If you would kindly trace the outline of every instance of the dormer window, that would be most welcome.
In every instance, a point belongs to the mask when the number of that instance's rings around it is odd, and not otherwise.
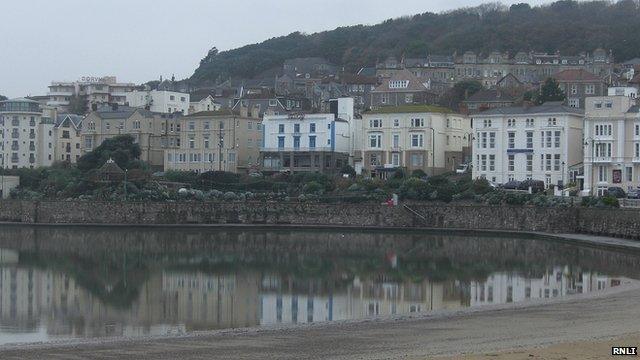
[[[389,88],[392,89],[400,89],[407,88],[409,83],[409,81],[407,80],[391,80],[393,81],[389,81]]]

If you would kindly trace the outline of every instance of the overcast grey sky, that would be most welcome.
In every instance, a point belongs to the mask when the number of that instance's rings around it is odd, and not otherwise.
[[[477,0],[188,0],[31,0],[3,1],[0,16],[0,93],[10,97],[46,94],[48,84],[53,80],[75,80],[82,76],[116,75],[120,81],[139,83],[173,74],[180,79],[190,76],[209,49],[214,45],[222,51],[297,31],[312,33],[345,25],[372,24],[391,18],[430,11],[435,12],[466,6],[473,6],[489,1]],[[533,5],[548,2],[548,0],[502,0],[506,4],[527,2]]]

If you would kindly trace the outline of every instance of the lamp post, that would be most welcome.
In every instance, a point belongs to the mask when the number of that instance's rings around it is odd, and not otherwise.
[[[562,161],[561,166],[562,164],[562,177],[561,175],[562,181],[562,190],[561,188],[562,194],[561,192],[563,198],[565,195],[565,190],[566,186],[565,181],[565,165],[566,165],[565,161]]]
[[[434,176],[435,168],[435,155],[434,157],[435,151],[435,129],[432,127],[429,128],[432,132],[432,150],[431,155],[432,159],[431,168],[431,172],[430,176]]]
[[[589,138],[585,139],[585,144],[584,142],[585,147],[591,145],[591,159],[590,157],[591,162],[590,179],[591,179],[590,186],[590,192],[592,196],[596,193],[594,193],[594,188],[595,180],[593,174],[594,176],[595,156],[595,141],[593,138],[589,137]]]
[[[124,197],[125,203],[127,200],[127,184],[126,186],[127,181],[127,177],[128,169],[125,169],[124,172],[124,180],[123,184],[124,192]]]

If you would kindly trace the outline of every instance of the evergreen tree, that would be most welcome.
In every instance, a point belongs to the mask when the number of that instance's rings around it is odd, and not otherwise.
[[[542,104],[546,102],[553,101],[563,101],[567,98],[564,93],[560,88],[558,83],[555,79],[551,78],[547,78],[540,90],[540,92],[535,100],[536,104]]]

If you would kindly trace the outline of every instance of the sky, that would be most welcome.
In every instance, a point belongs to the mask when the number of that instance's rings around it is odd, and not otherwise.
[[[83,76],[117,76],[119,81],[141,83],[162,77],[169,78],[174,74],[178,80],[189,77],[210,48],[215,46],[220,50],[230,49],[298,31],[310,33],[356,24],[373,24],[392,18],[426,12],[438,12],[485,3],[487,0],[207,0],[20,0],[3,2],[0,15],[0,94],[11,98],[32,95],[46,95],[50,81],[74,81]],[[546,0],[501,0],[505,4],[527,2],[532,5],[550,2]]]

